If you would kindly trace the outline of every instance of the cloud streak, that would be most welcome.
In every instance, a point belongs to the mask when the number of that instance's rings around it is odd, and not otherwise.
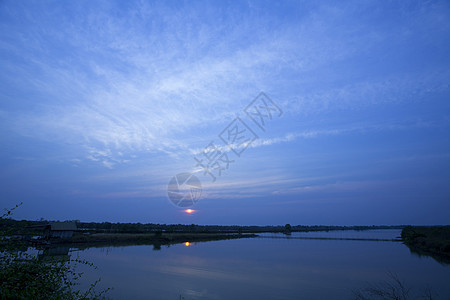
[[[21,134],[53,141],[81,145],[88,153],[86,157],[110,167],[121,161],[118,157],[111,160],[92,159],[91,151],[108,153],[109,158],[115,152],[157,151],[173,155],[189,149],[192,139],[186,138],[198,129],[229,121],[237,111],[263,87],[271,91],[274,83],[281,86],[292,83],[290,79],[278,80],[279,74],[294,71],[293,78],[317,70],[327,64],[342,61],[358,52],[367,51],[376,40],[366,35],[359,37],[345,30],[340,39],[324,36],[318,39],[321,34],[331,29],[332,23],[323,24],[312,15],[305,18],[301,27],[293,22],[264,31],[259,30],[249,39],[247,33],[268,21],[250,18],[240,24],[231,22],[229,29],[219,25],[195,24],[192,32],[184,25],[197,15],[196,9],[185,8],[181,20],[179,13],[171,13],[170,8],[158,5],[160,10],[168,12],[161,20],[166,26],[161,33],[161,28],[147,28],[147,20],[162,18],[144,3],[126,11],[121,18],[113,18],[107,13],[119,9],[113,5],[101,4],[101,13],[75,11],[73,15],[62,17],[59,31],[44,25],[46,30],[33,30],[24,37],[19,37],[30,62],[37,69],[25,75],[31,68],[3,62],[13,72],[25,74],[24,79],[41,94],[41,100],[49,96],[36,110],[16,113],[12,128]],[[284,100],[285,110],[292,114],[319,113],[325,110],[340,109],[383,102],[404,101],[412,94],[421,94],[448,89],[447,72],[417,75],[401,75],[379,81],[365,81],[338,88],[320,89],[292,100]],[[61,45],[67,52],[62,53],[69,58],[63,61],[51,60],[46,51],[46,46],[54,49]],[[295,133],[281,138],[257,141],[253,146],[260,146],[293,140]],[[330,9],[326,4],[318,10],[341,19],[353,13]],[[204,45],[216,40],[219,34],[220,39],[214,49],[206,49]],[[30,16],[24,18],[30,27],[39,21]],[[97,31],[86,32],[86,26],[101,29]],[[359,46],[346,47],[347,40]],[[363,32],[364,25],[355,30]],[[222,14],[220,9],[212,14]],[[324,132],[334,133],[332,128]],[[12,50],[14,46],[6,43]]]

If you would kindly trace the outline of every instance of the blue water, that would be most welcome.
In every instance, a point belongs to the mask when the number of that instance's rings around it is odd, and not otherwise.
[[[395,239],[400,238],[401,233],[401,229],[378,229],[376,230],[362,230],[364,231],[349,230],[323,231],[298,232],[294,232],[290,235],[286,235],[282,233],[263,233],[258,235],[265,237],[307,237],[330,238],[341,238],[374,239]]]
[[[428,286],[443,299],[450,299],[450,266],[441,264],[429,257],[421,257],[410,253],[409,249],[400,242],[286,239],[255,238],[208,242],[162,246],[161,250],[153,250],[153,246],[136,246],[97,248],[90,248],[76,253],[82,258],[93,262],[99,269],[86,271],[83,282],[91,282],[101,276],[100,288],[114,287],[107,295],[114,299],[174,299],[235,299],[353,299],[353,291],[388,279],[388,272],[394,273],[418,294]],[[375,230],[370,232],[365,231],[293,233],[292,236],[371,238],[394,238],[400,235],[400,230]]]

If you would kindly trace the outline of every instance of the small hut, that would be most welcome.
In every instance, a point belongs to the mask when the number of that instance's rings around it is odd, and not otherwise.
[[[66,221],[64,222],[51,222],[46,226],[45,231],[45,236],[48,237],[68,238],[72,237],[74,232],[77,231],[77,227],[75,222],[71,221]]]

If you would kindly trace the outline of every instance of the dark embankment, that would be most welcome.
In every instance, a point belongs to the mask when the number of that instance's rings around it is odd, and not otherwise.
[[[163,245],[190,242],[198,242],[233,239],[257,237],[253,234],[224,234],[218,233],[168,233],[160,234],[162,233],[150,234],[137,234],[118,233],[114,234],[96,234],[86,235],[78,234],[69,239],[52,239],[51,244],[77,244],[100,245],[148,244],[156,244]]]
[[[441,263],[450,264],[450,226],[435,226],[429,227],[407,226],[402,231],[402,239],[405,245],[407,245],[411,252],[420,255],[426,255],[432,257]]]

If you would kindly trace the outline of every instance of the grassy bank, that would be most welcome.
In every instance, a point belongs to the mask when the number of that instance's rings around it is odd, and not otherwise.
[[[214,233],[152,233],[134,234],[124,233],[102,234],[96,233],[98,234],[77,234],[69,239],[52,239],[49,241],[53,244],[78,244],[101,245],[135,244],[157,244],[162,245],[179,243],[208,241],[221,240],[257,237],[253,234],[236,234]]]
[[[427,255],[432,257],[442,263],[450,264],[450,226],[435,226],[429,227],[407,226],[402,231],[402,239],[405,245],[407,245],[412,252],[421,255]]]

